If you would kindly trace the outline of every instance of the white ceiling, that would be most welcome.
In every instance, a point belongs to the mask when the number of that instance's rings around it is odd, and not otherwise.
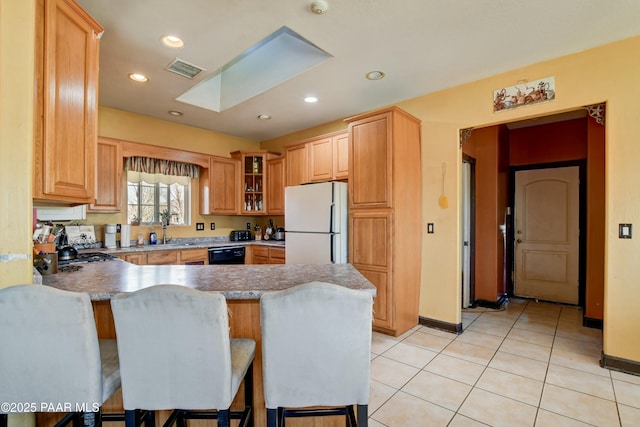
[[[325,15],[313,15],[309,0],[77,0],[106,29],[101,43],[99,104],[106,106],[259,141],[272,138],[516,68],[640,34],[640,0],[329,0],[329,9]],[[256,43],[283,26],[288,27],[334,57],[322,64],[230,109],[218,113],[175,101],[177,97]],[[207,70],[191,80],[164,70],[176,57]],[[184,40],[185,47],[174,50],[163,45],[159,39],[165,34],[176,34]],[[143,84],[131,82],[126,76],[133,72],[147,74],[151,80]],[[381,81],[368,81],[364,76],[370,70],[383,70],[387,76]],[[305,104],[302,99],[308,95],[318,96],[317,104]],[[175,118],[169,115],[167,110],[181,110],[185,116]],[[266,121],[257,119],[258,114],[269,114],[273,119]],[[529,81],[546,76],[521,76]]]

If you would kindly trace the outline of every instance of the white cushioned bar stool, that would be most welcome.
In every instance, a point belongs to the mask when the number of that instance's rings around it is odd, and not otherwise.
[[[102,404],[120,387],[120,374],[116,344],[116,340],[98,340],[91,302],[88,294],[60,290],[45,286],[28,284],[0,289],[0,402],[9,402],[12,406],[0,408],[4,412],[68,412],[56,425],[62,425],[72,422],[76,425],[100,425],[103,420],[123,420],[121,413],[110,417],[101,413]],[[7,427],[7,413],[0,415],[0,426]]]
[[[165,426],[176,421],[182,425],[186,419],[215,418],[221,427],[229,426],[229,419],[240,419],[240,426],[253,426],[253,361],[255,354],[255,341],[248,339],[230,339],[228,312],[225,296],[221,294],[198,291],[184,286],[172,285],[158,285],[130,293],[119,294],[110,299],[115,323],[121,369],[123,402],[127,427],[136,425],[134,410],[174,410]],[[243,411],[231,411],[230,406],[244,378],[245,406]]]
[[[346,416],[346,426],[368,426],[368,404],[370,388],[370,360],[372,325],[372,295],[364,291],[353,290],[337,285],[319,282],[311,282],[287,290],[264,294],[260,300],[262,336],[263,378],[268,427],[284,426],[285,417],[340,415]],[[357,424],[353,408],[357,404]]]

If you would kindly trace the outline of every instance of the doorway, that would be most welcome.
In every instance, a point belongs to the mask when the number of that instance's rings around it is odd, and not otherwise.
[[[580,304],[580,166],[565,166],[563,167],[547,167],[518,170],[514,171],[514,245],[515,253],[513,294],[517,296],[571,304]]]

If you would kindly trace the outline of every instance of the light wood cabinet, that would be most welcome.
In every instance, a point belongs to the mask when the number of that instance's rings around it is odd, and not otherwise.
[[[349,129],[349,261],[377,287],[377,294],[374,300],[374,329],[396,336],[405,332],[418,323],[418,309],[420,286],[421,254],[421,183],[420,148],[420,121],[399,108],[392,107],[348,119]]]
[[[240,198],[239,185],[241,177],[240,171],[241,167],[240,162],[236,159],[211,156],[208,175],[200,179],[208,179],[209,190],[210,198],[209,213],[214,214],[232,215],[240,213]]]
[[[139,265],[146,265],[147,263],[147,253],[145,252],[137,252],[135,253],[130,253],[119,255],[117,256],[120,258],[129,263]]]
[[[333,153],[333,179],[338,180],[346,180],[349,176],[349,162],[348,158],[349,148],[349,139],[348,132],[343,132],[332,137]]]
[[[33,199],[66,204],[86,204],[95,202],[95,187],[97,126],[99,39],[104,29],[73,0],[36,0],[36,41],[35,60],[36,90],[34,140],[34,172]]]
[[[232,158],[240,160],[241,169],[240,192],[240,213],[247,215],[267,215],[267,194],[268,172],[266,164],[269,159],[279,156],[279,153],[264,151],[249,152],[237,151],[231,153]]]
[[[333,180],[333,145],[331,137],[324,137],[307,143],[308,165],[309,169],[308,174],[309,181],[314,182],[321,182]]]
[[[267,170],[267,191],[266,195],[267,213],[270,215],[284,215],[284,192],[286,175],[285,168],[285,156],[268,160],[266,164]]]
[[[302,143],[286,147],[286,186],[293,186],[308,183],[307,147],[306,143]]]
[[[135,252],[118,255],[117,256],[127,262],[138,265],[169,265],[192,264],[208,264],[208,249],[204,248],[196,248],[198,249],[178,250],[162,250],[143,252]]]
[[[96,199],[95,203],[89,204],[88,212],[119,212],[121,209],[120,199],[121,200],[123,169],[123,162],[121,144],[119,141],[102,138],[98,138],[97,151],[98,159],[96,177]]]
[[[308,168],[308,176],[310,182],[324,182],[334,180],[343,180],[348,179],[349,174],[348,155],[348,132],[339,132],[322,136],[307,142]]]
[[[285,248],[254,245],[252,245],[252,264],[285,264]]]

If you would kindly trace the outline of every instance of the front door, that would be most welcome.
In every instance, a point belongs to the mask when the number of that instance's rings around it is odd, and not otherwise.
[[[517,171],[515,175],[515,274],[514,293],[518,296],[531,297],[544,300],[574,304],[579,303],[579,166]]]

